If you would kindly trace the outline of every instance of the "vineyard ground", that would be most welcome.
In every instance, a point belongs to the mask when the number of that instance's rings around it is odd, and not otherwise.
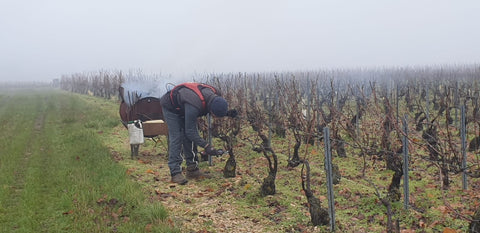
[[[236,149],[237,163],[237,177],[224,179],[222,170],[227,157],[213,158],[214,166],[209,166],[205,161],[200,164],[201,168],[211,174],[213,178],[202,180],[193,180],[183,186],[170,183],[166,154],[166,138],[160,137],[158,143],[148,140],[141,146],[138,158],[131,159],[127,131],[120,123],[118,113],[118,103],[88,96],[64,94],[49,99],[54,106],[55,100],[63,99],[63,95],[74,96],[75,101],[89,107],[87,112],[94,114],[91,109],[96,109],[96,117],[108,120],[109,124],[102,124],[85,116],[86,109],[70,109],[71,119],[91,132],[107,153],[94,156],[107,156],[112,163],[122,167],[125,175],[116,178],[132,181],[140,186],[137,195],[144,195],[151,207],[160,203],[167,209],[169,216],[166,221],[138,221],[139,228],[146,232],[155,232],[159,223],[173,226],[183,232],[328,232],[329,226],[311,226],[306,199],[301,187],[301,167],[288,168],[286,162],[292,147],[290,135],[285,138],[274,138],[273,147],[279,156],[279,169],[276,182],[277,192],[274,196],[261,197],[259,193],[260,186],[267,173],[267,162],[263,156],[251,150],[251,146],[247,143],[239,145]],[[404,210],[402,201],[393,203],[393,219],[398,222],[402,232],[466,232],[469,224],[468,219],[480,205],[480,182],[477,178],[469,180],[469,191],[462,190],[461,178],[459,174],[451,177],[452,183],[448,190],[442,190],[439,171],[434,165],[419,158],[412,157],[410,175],[410,209]],[[378,158],[370,157],[366,158],[365,175],[362,175],[364,160],[355,149],[347,145],[347,158],[334,157],[334,163],[339,166],[342,177],[340,184],[335,185],[335,203],[337,232],[386,232],[386,209],[375,194],[375,187],[385,196],[392,175],[391,171],[386,170],[384,161]],[[320,144],[307,148],[303,145],[301,154],[308,156],[312,170],[312,188],[314,195],[320,199],[323,207],[327,208],[325,173],[323,169],[324,147]],[[99,205],[105,202],[100,194],[113,195],[106,188],[117,189],[112,184],[104,187],[91,187],[99,196],[91,203],[87,203],[85,211],[92,210],[90,214],[98,214],[98,218],[89,219],[105,219],[105,209],[97,211]],[[106,225],[105,232],[112,231],[123,222],[132,222],[125,218],[119,220],[117,215],[117,221],[112,220],[115,224]],[[67,209],[59,214],[65,216],[76,215]],[[56,122],[66,124],[57,128],[66,127],[73,122],[67,120]],[[65,150],[63,156],[69,157],[76,156]],[[250,129],[246,127],[244,131],[248,133]],[[7,125],[5,119],[1,126]],[[86,226],[94,224],[86,222]],[[32,129],[36,126],[32,122]]]
[[[301,168],[287,168],[287,156],[281,152],[279,158],[279,170],[276,183],[277,192],[274,196],[261,197],[259,191],[263,178],[267,176],[266,159],[246,148],[237,152],[237,177],[224,179],[222,170],[227,158],[213,158],[214,163],[211,167],[205,162],[201,163],[201,168],[211,174],[214,178],[197,181],[190,181],[185,187],[170,183],[165,148],[148,141],[142,148],[138,159],[130,160],[128,152],[118,152],[124,156],[115,156],[118,162],[126,166],[131,177],[142,184],[153,200],[162,202],[169,211],[178,227],[189,232],[328,232],[329,226],[311,226],[307,201],[301,187]],[[472,188],[466,192],[461,189],[461,176],[452,177],[453,183],[448,191],[441,191],[438,169],[418,160],[413,160],[410,175],[410,210],[404,210],[402,201],[393,203],[394,219],[399,221],[400,227],[405,232],[441,232],[447,229],[465,232],[469,223],[463,217],[471,217],[478,206],[480,182],[476,179],[469,182]],[[385,169],[383,161],[368,161],[365,178],[361,175],[363,167],[362,157],[351,156],[345,159],[335,158],[335,163],[339,165],[342,176],[340,184],[334,186],[337,229],[341,232],[384,232],[387,220],[386,209],[375,194],[375,188],[367,181],[371,181],[384,196],[393,173]],[[312,170],[312,184],[315,194],[322,202],[323,207],[327,208],[326,180],[323,168],[323,155],[312,149],[310,158]]]
[[[157,144],[148,139],[141,147],[139,157],[131,160],[126,129],[121,126],[116,129],[119,143],[114,148],[115,160],[127,167],[130,177],[140,183],[153,200],[163,203],[169,211],[176,226],[186,232],[329,232],[329,226],[312,226],[306,198],[301,186],[301,166],[294,168],[287,168],[288,155],[292,152],[294,138],[290,134],[285,138],[274,137],[272,146],[279,157],[279,169],[276,181],[277,193],[272,196],[262,197],[259,190],[264,178],[268,175],[267,162],[263,155],[253,151],[252,146],[245,142],[239,144],[235,149],[238,175],[234,178],[223,178],[223,168],[228,157],[213,158],[213,166],[209,166],[206,161],[200,164],[202,169],[210,174],[213,178],[202,180],[192,180],[186,186],[171,184],[167,162],[167,139],[163,136],[159,137]],[[393,220],[397,222],[402,232],[466,232],[469,224],[468,220],[480,204],[480,181],[476,179],[469,180],[470,190],[462,190],[461,174],[451,176],[451,187],[447,190],[442,190],[439,169],[423,159],[413,156],[410,162],[410,208],[405,210],[402,201],[392,203],[393,211]],[[340,232],[385,232],[387,220],[386,209],[375,194],[377,188],[384,198],[394,172],[385,168],[385,160],[374,156],[367,157],[364,166],[364,159],[356,149],[347,145],[347,158],[335,157],[333,162],[339,166],[342,177],[340,184],[335,185],[336,229]],[[327,208],[326,179],[324,168],[324,151],[322,142],[317,142],[316,146],[302,147],[301,154],[309,159],[312,170],[312,187],[315,196],[321,200],[323,208]],[[246,137],[252,138],[255,134],[249,127],[245,127]],[[423,151],[411,151],[415,153],[427,153]],[[222,142],[216,141],[215,145],[220,146]],[[371,120],[366,125],[377,123]],[[365,175],[361,174],[365,168]]]

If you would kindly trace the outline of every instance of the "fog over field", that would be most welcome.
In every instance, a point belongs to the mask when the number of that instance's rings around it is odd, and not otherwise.
[[[0,1],[0,82],[21,81],[47,81],[76,73],[94,72],[105,70],[139,71],[175,77],[185,77],[195,73],[258,72],[329,69],[342,68],[471,64],[478,64],[480,60],[480,13],[480,2],[473,0],[450,1],[446,0],[398,1],[370,0],[360,1],[306,0],[302,1],[268,0],[257,1],[187,0],[169,1],[141,0],[137,1],[117,0],[95,0],[72,1],[50,0],[38,1],[30,0]]]

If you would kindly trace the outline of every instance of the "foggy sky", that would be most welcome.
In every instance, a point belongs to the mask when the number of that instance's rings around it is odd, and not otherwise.
[[[109,0],[0,0],[0,81],[48,81],[66,75],[104,70],[141,70],[145,73],[151,73],[184,77],[193,73],[248,72],[260,72],[344,68],[454,64],[480,63],[480,0],[403,0],[399,1],[377,0],[286,0]]]

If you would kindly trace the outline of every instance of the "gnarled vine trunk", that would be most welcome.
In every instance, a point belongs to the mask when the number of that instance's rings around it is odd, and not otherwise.
[[[234,154],[232,150],[233,149],[229,150],[229,154],[230,156],[226,162],[223,172],[225,178],[231,178],[236,176],[236,162]]]
[[[317,226],[318,225],[325,225],[329,224],[330,220],[330,218],[327,210],[321,206],[321,202],[318,198],[313,195],[313,193],[310,188],[310,168],[309,164],[307,160],[305,160],[304,162],[303,160],[304,167],[303,166],[302,169],[302,187],[308,202],[309,212],[311,217],[311,221],[313,225]],[[304,168],[305,166],[306,168],[305,175],[303,175]]]

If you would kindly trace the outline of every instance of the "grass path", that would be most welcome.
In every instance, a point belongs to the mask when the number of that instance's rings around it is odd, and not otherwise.
[[[98,103],[64,92],[48,90],[25,90],[13,92],[2,92],[0,99],[0,177],[0,232],[141,232],[149,230],[155,232],[173,232],[167,221],[167,214],[161,205],[149,202],[139,185],[128,178],[124,167],[112,161],[110,152],[105,144],[102,136],[119,124],[115,116],[108,116],[111,112],[99,111]]]
[[[2,115],[1,119],[2,125],[2,142],[5,142],[2,146],[2,176],[9,185],[3,183],[2,192],[3,196],[11,197],[2,201],[3,211],[1,212],[12,216],[10,218],[22,219],[22,211],[17,211],[22,209],[22,198],[25,191],[26,181],[26,176],[32,154],[32,147],[29,146],[38,134],[38,130],[33,130],[34,127],[27,127],[25,123],[40,122],[35,117],[39,119],[44,118],[44,113],[40,113],[33,109],[27,114],[15,115],[14,120],[5,113],[18,112],[25,112],[25,109],[28,108],[27,104],[19,105],[13,105],[8,97],[9,101],[2,101]],[[10,229],[18,229],[22,221],[15,224],[7,223],[1,226],[10,225]],[[35,128],[40,128],[40,125]]]

